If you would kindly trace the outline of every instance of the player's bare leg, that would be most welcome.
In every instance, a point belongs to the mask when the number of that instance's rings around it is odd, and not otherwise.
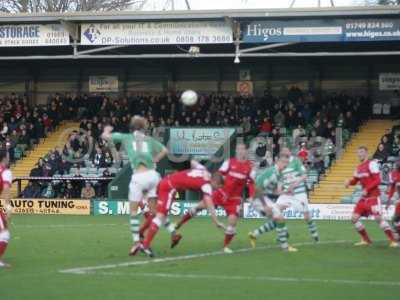
[[[390,227],[389,223],[380,216],[375,216],[375,219],[378,224],[385,234],[386,235],[389,242],[389,247],[393,247],[394,248],[399,246],[394,236],[394,232],[393,232],[391,227]]]
[[[224,241],[224,246],[223,251],[228,254],[234,253],[233,252],[229,247],[229,245],[233,239],[236,234],[236,228],[238,220],[238,216],[232,214],[228,216],[228,226],[226,227]]]
[[[355,244],[355,246],[367,246],[371,244],[372,242],[366,230],[364,225],[361,223],[360,218],[361,217],[359,214],[353,213],[351,220],[355,227],[355,228],[360,235],[361,237],[361,241]]]
[[[312,220],[311,216],[309,211],[305,211],[307,212],[304,212],[304,219],[308,226],[309,231],[312,238],[315,242],[319,242],[319,236],[316,224],[314,220]]]

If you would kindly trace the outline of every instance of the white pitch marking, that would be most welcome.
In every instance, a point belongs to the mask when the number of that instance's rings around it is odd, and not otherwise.
[[[123,225],[126,226],[123,224],[64,224],[66,225],[58,224],[48,224],[50,225],[40,224],[33,225],[25,224],[18,224],[20,225],[11,224],[12,227],[19,228],[70,228],[89,227],[102,227],[100,226],[107,227]]]
[[[88,272],[87,274],[101,275],[112,276],[124,276],[143,277],[162,278],[185,279],[200,279],[223,280],[238,280],[261,281],[279,282],[298,283],[314,283],[337,284],[360,285],[387,286],[400,286],[400,282],[392,281],[376,281],[344,279],[332,279],[310,278],[286,277],[262,276],[236,276],[222,275],[200,274],[182,274],[160,273],[142,273],[104,272]]]
[[[143,265],[161,263],[175,261],[189,260],[198,258],[222,255],[225,253],[221,251],[216,251],[214,252],[210,252],[195,254],[180,256],[160,258],[138,261],[132,261],[114,264],[109,264],[96,266],[82,267],[67,269],[59,270],[60,273],[75,274],[84,274],[99,270],[112,269],[122,267],[136,266]],[[259,247],[255,249],[251,248],[245,248],[239,249],[234,251],[234,253],[243,253],[248,252],[254,250],[263,250],[268,249],[279,248],[279,246],[272,246]],[[336,241],[322,241],[317,244],[340,244],[349,243],[352,241],[342,240],[338,240]],[[292,245],[297,246],[303,246],[316,244],[312,242],[305,242],[303,243],[296,243]]]

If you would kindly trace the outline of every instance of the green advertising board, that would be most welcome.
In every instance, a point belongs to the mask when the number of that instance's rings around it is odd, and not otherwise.
[[[93,201],[93,215],[129,215],[129,201]],[[177,201],[172,204],[170,211],[170,215],[175,216],[181,216],[191,208],[196,206],[198,202]],[[227,216],[224,210],[220,208],[217,208],[217,216]],[[200,216],[209,216],[208,211],[204,210],[197,215]]]

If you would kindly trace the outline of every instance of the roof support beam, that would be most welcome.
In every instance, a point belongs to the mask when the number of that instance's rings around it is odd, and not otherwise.
[[[77,52],[77,55],[85,55],[87,54],[100,52],[105,51],[111,50],[128,46],[129,45],[111,45],[113,46],[109,46],[97,48],[88,50],[80,51]]]
[[[279,43],[275,44],[272,44],[261,46],[254,47],[250,48],[248,48],[240,50],[240,53],[244,53],[253,52],[261,50],[270,49],[275,48],[282,47],[295,44],[296,43]]]
[[[172,53],[168,54],[129,54],[95,55],[58,55],[50,56],[52,55],[18,56],[0,56],[0,60],[50,60],[89,59],[159,59],[188,58],[193,59],[192,55],[184,53]],[[363,52],[304,52],[306,53],[290,52],[264,53],[246,53],[240,54],[240,58],[247,57],[321,57],[332,57],[355,56],[400,56],[400,51],[367,51]],[[234,58],[237,53],[215,53],[211,54],[199,53],[195,58]]]

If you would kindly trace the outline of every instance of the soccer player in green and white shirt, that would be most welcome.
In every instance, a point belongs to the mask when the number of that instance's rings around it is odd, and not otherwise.
[[[307,187],[305,182],[307,178],[307,172],[302,162],[298,158],[293,156],[289,148],[283,148],[281,151],[281,155],[289,156],[289,163],[282,173],[283,194],[279,196],[277,203],[282,210],[290,207],[304,214],[304,218],[308,226],[309,231],[312,238],[315,242],[319,242],[319,237],[317,227],[315,223],[311,218],[308,203]]]
[[[140,241],[139,228],[140,222],[138,212],[140,202],[148,200],[148,205],[154,209],[157,196],[156,189],[161,178],[159,173],[156,170],[156,164],[167,155],[168,152],[165,146],[152,137],[146,136],[143,132],[147,126],[147,120],[139,116],[134,116],[131,120],[131,125],[132,133],[124,133],[112,132],[113,128],[110,126],[106,126],[103,131],[102,138],[115,143],[121,143],[125,150],[129,159],[133,171],[129,187],[128,199],[130,202],[130,227],[134,244],[132,248]]]
[[[256,177],[256,191],[258,200],[262,200],[258,203],[254,203],[254,205],[258,205],[258,210],[271,219],[255,230],[249,233],[250,242],[254,249],[258,236],[269,231],[276,230],[278,235],[278,241],[283,251],[294,252],[298,250],[288,244],[288,232],[282,212],[281,208],[277,205],[276,200],[281,192],[282,188],[281,184],[282,178],[282,172],[287,166],[289,162],[289,157],[286,155],[280,155],[275,165],[268,168]]]

